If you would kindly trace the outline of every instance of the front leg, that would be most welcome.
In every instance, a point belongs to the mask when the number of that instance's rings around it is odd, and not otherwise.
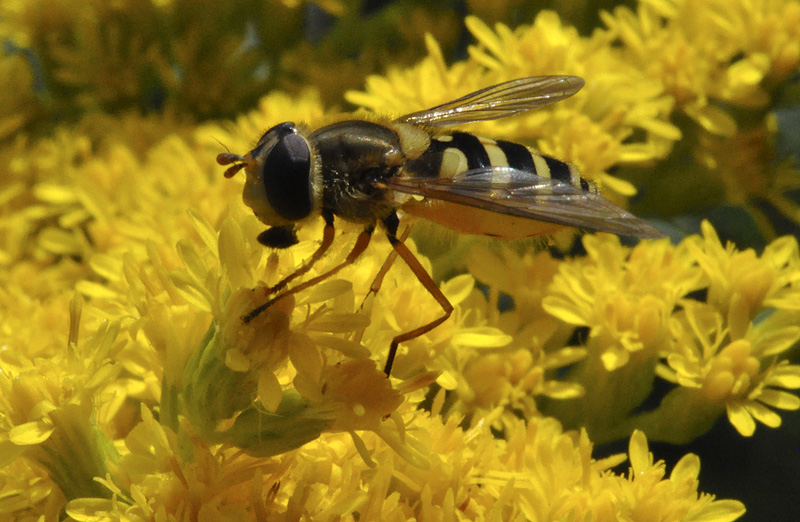
[[[331,269],[274,297],[262,305],[256,308],[242,318],[245,323],[249,323],[262,312],[278,300],[297,293],[321,282],[333,276],[343,268],[353,263],[367,248],[374,230],[374,225],[370,225],[360,233],[351,251],[343,262]],[[284,288],[287,283],[309,270],[317,260],[319,260],[332,243],[334,231],[332,213],[328,222],[326,218],[326,224],[323,242],[308,261],[300,268],[273,287],[271,291],[278,291]]]
[[[322,216],[325,221],[323,232],[322,242],[317,249],[312,255],[302,266],[270,288],[270,293],[276,293],[282,290],[293,280],[309,271],[318,260],[322,258],[333,242],[335,232],[333,212],[326,210],[322,210]],[[296,235],[293,228],[285,227],[273,227],[259,235],[257,240],[266,246],[274,248],[287,248],[294,245],[298,242]]]

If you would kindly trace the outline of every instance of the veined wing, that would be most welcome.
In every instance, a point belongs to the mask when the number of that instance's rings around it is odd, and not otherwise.
[[[615,205],[599,195],[553,179],[541,177],[527,171],[506,167],[487,167],[468,171],[451,178],[398,175],[385,182],[386,188],[393,190],[524,218],[580,228],[642,238],[664,237],[661,232],[644,220]]]
[[[438,106],[429,109],[408,114],[398,119],[399,122],[428,125],[440,127],[459,125],[479,121],[499,119],[515,115],[519,113],[559,101],[571,96],[583,87],[584,83],[583,79],[573,76],[541,76],[517,79],[491,86]]]

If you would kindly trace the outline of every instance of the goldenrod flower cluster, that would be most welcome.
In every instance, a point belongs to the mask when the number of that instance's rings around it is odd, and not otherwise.
[[[794,165],[776,159],[782,126],[775,110],[800,66],[800,4],[795,0],[640,0],[635,7],[599,13],[604,26],[583,33],[550,10],[514,22],[515,2],[489,2],[463,20],[471,42],[462,60],[448,60],[460,26],[451,10],[406,1],[374,18],[381,30],[353,30],[363,18],[352,2],[218,2],[150,1],[11,1],[0,6],[0,439],[0,521],[459,520],[732,521],[744,514],[744,504],[700,492],[698,456],[689,453],[670,467],[651,453],[647,440],[685,444],[703,434],[723,415],[741,436],[781,424],[780,410],[799,410],[800,367],[789,360],[800,342],[800,251],[796,237],[776,233],[800,222],[794,190],[800,186]],[[298,230],[300,242],[288,250],[266,249],[256,239],[265,227],[241,201],[242,180],[225,180],[214,159],[220,151],[246,152],[266,128],[286,120],[317,124],[338,116],[339,93],[361,110],[397,115],[428,107],[500,81],[545,74],[574,74],[587,79],[585,90],[559,104],[518,117],[470,125],[471,132],[518,141],[574,163],[620,205],[641,192],[634,204],[673,237],[628,244],[608,234],[586,234],[578,242],[585,253],[572,255],[528,243],[512,245],[453,240],[433,250],[430,236],[412,234],[405,242],[456,308],[448,322],[401,346],[390,379],[381,370],[391,338],[437,318],[443,310],[400,260],[389,270],[377,295],[370,286],[393,248],[378,234],[362,257],[334,277],[276,302],[249,323],[241,318],[271,298],[270,287],[295,271],[318,247],[323,223]],[[737,245],[702,215],[699,202],[743,207],[760,239]],[[303,278],[320,275],[345,259],[360,229],[339,220],[332,248]],[[304,18],[320,9],[340,22],[316,45],[304,37]],[[628,440],[628,454],[593,457],[594,444]],[[656,408],[641,409],[657,384],[670,386]],[[366,50],[360,62],[342,42],[360,42]],[[560,235],[552,243],[567,248],[576,242]]]

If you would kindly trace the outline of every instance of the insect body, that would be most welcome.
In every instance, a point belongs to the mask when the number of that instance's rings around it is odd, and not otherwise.
[[[225,174],[229,178],[243,168],[247,175],[243,198],[260,220],[271,227],[259,236],[259,241],[267,247],[286,248],[297,243],[295,225],[320,216],[326,221],[321,244],[306,263],[271,289],[276,296],[243,318],[248,322],[276,300],[309,287],[329,277],[356,260],[366,248],[377,223],[381,222],[394,249],[445,311],[440,318],[393,338],[384,370],[389,375],[398,344],[428,332],[446,320],[454,308],[398,236],[398,211],[433,221],[459,232],[513,239],[549,234],[565,225],[638,237],[656,237],[662,235],[654,227],[602,198],[594,185],[579,176],[576,167],[513,142],[480,138],[468,133],[444,131],[445,127],[477,121],[504,118],[569,97],[583,87],[583,79],[569,76],[544,76],[514,80],[483,89],[447,103],[393,120],[354,119],[337,122],[308,133],[289,121],[267,130],[253,150],[242,156],[224,152],[217,157],[218,164],[230,165]],[[320,275],[286,290],[291,281],[308,271],[326,253],[334,238],[334,216],[365,225],[345,262]]]

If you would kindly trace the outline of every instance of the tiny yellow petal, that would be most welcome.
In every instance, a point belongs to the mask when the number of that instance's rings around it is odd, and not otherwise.
[[[755,430],[756,426],[755,422],[753,418],[743,405],[737,403],[727,404],[726,407],[727,415],[730,422],[737,430],[740,434],[747,437],[752,436]]]
[[[718,500],[703,507],[698,513],[694,514],[690,519],[694,522],[731,522],[739,518],[745,514],[746,508],[741,502],[735,500],[724,499]]]
[[[792,411],[800,409],[800,397],[791,393],[779,390],[771,389],[765,389],[760,392],[756,398],[759,401],[774,408]]]
[[[769,382],[771,385],[778,386],[788,389],[796,389],[800,388],[800,365],[782,365],[775,368],[769,377]]]
[[[709,105],[704,105],[700,106],[687,106],[685,109],[687,114],[705,129],[712,133],[722,136],[731,136],[736,133],[737,127],[736,121],[728,113],[717,107]]]
[[[644,433],[639,430],[635,430],[631,436],[628,449],[629,450],[630,462],[634,476],[648,469],[652,464],[652,457],[649,451],[647,439]]]
[[[751,401],[746,404],[747,411],[752,415],[754,419],[771,428],[776,428],[780,426],[782,422],[780,415],[779,415],[768,408],[764,405],[754,401]]]
[[[274,374],[270,372],[262,372],[259,379],[258,384],[259,399],[268,412],[276,412],[282,400],[282,389],[278,380]]]
[[[9,433],[9,440],[15,444],[20,445],[34,445],[39,444],[47,440],[54,431],[53,423],[46,420],[39,420],[18,425],[12,428]]]
[[[673,469],[670,475],[670,480],[677,483],[687,480],[691,480],[696,481],[699,475],[700,469],[700,460],[698,456],[693,454],[687,454],[679,460]]]

